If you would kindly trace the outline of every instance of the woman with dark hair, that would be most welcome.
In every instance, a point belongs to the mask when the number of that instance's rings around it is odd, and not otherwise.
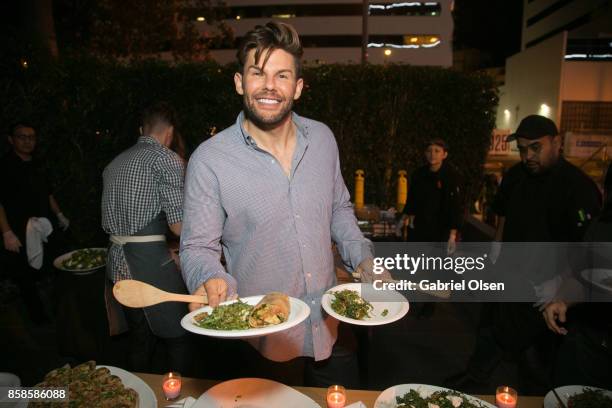
[[[447,253],[453,253],[456,247],[457,231],[461,220],[460,189],[455,172],[444,162],[448,156],[448,147],[444,140],[438,138],[429,141],[425,151],[427,164],[419,168],[412,174],[406,205],[403,211],[404,224],[412,228],[408,235],[408,240],[415,242],[447,242]]]

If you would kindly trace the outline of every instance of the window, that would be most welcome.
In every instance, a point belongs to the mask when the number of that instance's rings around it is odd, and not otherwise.
[[[562,105],[561,128],[562,133],[569,131],[595,131],[601,133],[612,133],[612,102],[589,102],[563,101]]]

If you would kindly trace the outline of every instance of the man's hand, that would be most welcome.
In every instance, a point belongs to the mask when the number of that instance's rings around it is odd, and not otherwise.
[[[384,282],[395,282],[391,275],[384,267],[382,273],[374,273],[374,266],[372,257],[367,259],[363,260],[355,270],[355,271],[359,276],[362,283],[371,283],[375,280],[381,280]]]
[[[211,307],[215,307],[219,305],[219,303],[223,302],[227,300],[227,292],[228,288],[227,284],[225,280],[220,278],[214,278],[208,280],[195,291],[192,295],[204,295],[205,293],[208,299],[208,303]],[[190,311],[195,310],[204,306],[204,304],[200,303],[190,303],[188,307]]]
[[[489,258],[491,262],[491,263],[495,264],[501,252],[502,247],[502,243],[499,241],[492,241],[490,250],[489,254]]]
[[[70,224],[70,223],[69,219],[62,213],[60,211],[57,215],[58,223],[60,227],[63,231],[66,231],[68,228]]]
[[[12,230],[10,230],[5,232],[4,231],[3,236],[4,246],[7,251],[15,252],[17,253],[21,250],[18,248],[22,247],[22,245],[20,241],[16,235],[14,234]]]
[[[455,233],[451,233],[449,236],[449,238],[447,244],[447,254],[450,255],[454,254],[454,253],[456,250],[457,246],[456,239],[456,235]]]
[[[547,305],[543,312],[543,316],[546,324],[550,330],[557,334],[563,335],[567,335],[567,329],[557,324],[566,322],[566,314],[568,306],[565,302],[561,301],[556,301]]]

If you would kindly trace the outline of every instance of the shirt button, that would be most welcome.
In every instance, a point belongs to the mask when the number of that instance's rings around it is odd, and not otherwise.
[[[311,304],[315,305],[317,303],[315,302],[317,301],[313,300],[312,299]]]
[[[295,216],[298,220],[300,217],[300,215],[299,214],[295,214]]]
[[[301,245],[305,248],[306,248],[306,244]]]
[[[274,163],[274,159],[270,159],[270,163]]]

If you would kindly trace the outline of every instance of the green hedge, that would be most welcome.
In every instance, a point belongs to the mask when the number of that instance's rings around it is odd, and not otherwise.
[[[232,77],[236,67],[197,63],[172,66],[160,61],[147,61],[128,66],[82,57],[73,57],[54,62],[30,62],[28,69],[4,66],[0,81],[2,100],[1,120],[7,127],[18,118],[33,119],[40,137],[40,150],[49,165],[49,172],[56,185],[56,195],[67,215],[71,218],[74,232],[83,245],[100,244],[105,238],[100,229],[101,172],[107,163],[118,153],[133,144],[138,134],[138,118],[141,107],[155,100],[167,100],[179,111],[182,132],[190,150],[209,137],[213,129],[220,130],[233,123],[241,105],[241,99],[235,94]],[[472,198],[480,181],[491,130],[494,126],[497,92],[490,77],[465,74],[442,68],[401,66],[326,65],[305,70],[306,88],[295,109],[298,113],[327,123],[335,133],[340,150],[343,175],[352,193],[354,171],[360,168],[366,172],[366,202],[386,206],[394,204],[397,173],[400,169],[412,170],[423,163],[422,151],[425,140],[440,136],[449,142],[451,161],[460,173]]]

